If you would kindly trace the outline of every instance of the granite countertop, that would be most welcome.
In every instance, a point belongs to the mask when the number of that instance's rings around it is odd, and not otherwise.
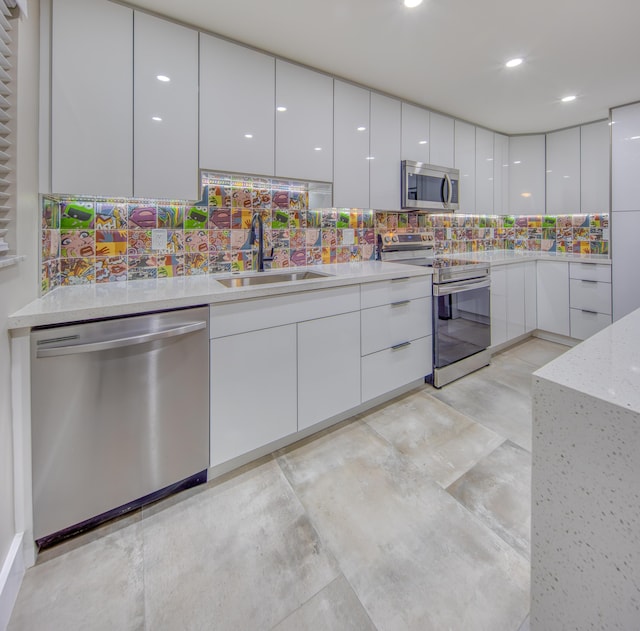
[[[159,310],[217,303],[358,284],[401,277],[431,276],[432,270],[428,268],[375,261],[367,262],[323,265],[269,271],[264,274],[297,271],[315,271],[330,275],[318,278],[234,288],[227,288],[217,280],[236,275],[220,274],[186,277],[61,287],[34,301],[8,317],[8,329],[16,329],[140,313]]]
[[[534,376],[560,385],[601,400],[618,407],[640,413],[640,308],[594,335],[535,372]]]

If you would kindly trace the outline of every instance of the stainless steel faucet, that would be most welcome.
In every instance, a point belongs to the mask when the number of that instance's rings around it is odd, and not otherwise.
[[[250,231],[249,240],[252,245],[257,240],[258,244],[258,248],[256,266],[258,272],[264,272],[264,261],[273,261],[273,248],[269,257],[265,257],[264,252],[264,225],[262,217],[258,211],[253,216]],[[256,221],[258,226],[258,231],[256,236]]]

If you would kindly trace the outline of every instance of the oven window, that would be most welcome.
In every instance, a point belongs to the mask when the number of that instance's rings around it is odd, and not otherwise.
[[[488,286],[477,289],[472,289],[462,292],[434,297],[434,363],[436,368],[441,368],[490,347],[490,290]]]

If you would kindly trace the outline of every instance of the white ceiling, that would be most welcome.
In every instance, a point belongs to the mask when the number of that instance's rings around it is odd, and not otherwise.
[[[548,131],[608,117],[608,108],[640,100],[640,0],[426,0],[416,9],[406,9],[400,0],[164,0],[134,0],[129,3],[347,79],[507,134]],[[514,57],[524,57],[525,63],[516,69],[505,69],[504,62]],[[246,95],[226,95],[230,98],[251,98],[251,80],[248,76]],[[573,103],[562,103],[559,98],[572,93],[578,97]]]

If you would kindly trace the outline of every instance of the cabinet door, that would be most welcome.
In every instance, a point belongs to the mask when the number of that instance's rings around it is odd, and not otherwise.
[[[402,103],[402,133],[401,160],[410,160],[418,162],[430,163],[429,153],[430,149],[429,138],[430,114],[428,110],[406,103]]]
[[[494,346],[507,342],[507,277],[506,266],[500,266],[491,268],[490,310],[491,318],[491,345]]]
[[[524,268],[524,293],[525,315],[525,332],[531,332],[537,328],[537,265],[535,261],[531,261],[523,264]]]
[[[537,327],[542,330],[567,336],[570,335],[569,287],[569,276],[568,263],[552,261],[537,261]]]
[[[401,102],[372,92],[371,97],[371,115],[370,158],[369,162],[370,170],[370,207],[381,210],[397,210],[401,208],[400,173],[401,133]]]
[[[454,119],[438,114],[430,112],[430,164],[454,168]]]
[[[509,174],[509,213],[522,214],[544,214],[545,210],[545,135],[534,135],[530,136],[509,137],[509,157],[510,161]]]
[[[612,110],[611,145],[611,161],[612,211],[635,211],[640,210],[640,179],[638,175],[640,171],[640,103],[639,103]]]
[[[369,129],[370,91],[336,80],[334,87],[334,154],[333,203],[335,207],[369,208]]]
[[[281,60],[276,60],[276,107],[288,109],[276,112],[276,147],[275,174],[279,176],[330,182],[333,178],[333,78]]]
[[[266,175],[274,175],[275,109],[275,58],[206,34],[200,33],[200,168],[207,169]]]
[[[475,126],[455,120],[455,166],[460,172],[459,193],[460,213],[475,213],[475,167],[476,163],[475,154]]]
[[[577,127],[547,134],[546,139],[546,211],[549,214],[557,214],[578,213],[580,209],[580,128]]]
[[[52,9],[51,106],[51,189],[53,193],[70,193],[103,196],[131,197],[133,193],[133,154],[132,150],[133,128],[133,10],[106,0],[54,0]]]
[[[580,127],[581,141],[581,213],[597,213],[608,212],[610,199],[609,192],[610,135],[610,127],[607,121],[601,121]]]
[[[494,214],[494,133],[481,128],[476,128],[476,145],[475,149],[476,171],[476,193],[475,208],[477,213],[488,214]]]
[[[136,11],[134,19],[134,196],[193,200],[199,198],[198,145],[198,31]]]
[[[638,253],[637,236],[640,232],[640,211],[618,212],[611,220],[611,232],[612,242],[616,245],[612,249],[612,281],[613,303],[613,320],[615,321],[632,312],[640,307],[640,293],[637,289],[638,279]]]
[[[211,466],[217,465],[293,433],[297,430],[296,325],[292,324],[210,340],[211,389]]]
[[[507,304],[507,339],[510,340],[514,339],[525,333],[525,273],[524,264],[519,263],[506,266]]]
[[[361,400],[360,395],[360,316],[359,311],[335,316],[298,323],[298,431],[359,405]]]
[[[496,214],[509,214],[509,137],[498,133],[494,134],[493,188],[494,190],[494,208],[493,212]]]

